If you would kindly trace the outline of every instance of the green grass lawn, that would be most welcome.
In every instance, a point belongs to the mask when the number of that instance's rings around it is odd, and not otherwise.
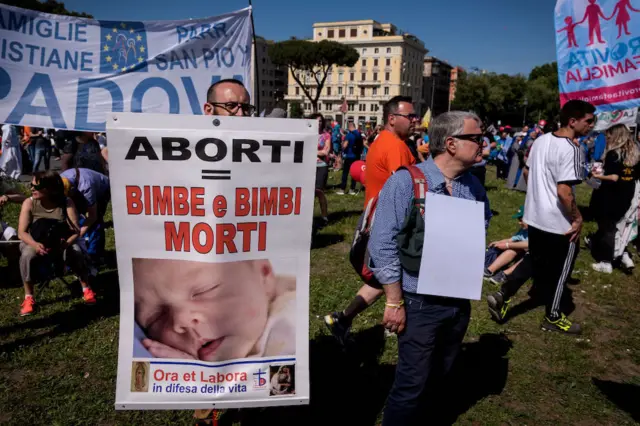
[[[451,384],[456,391],[453,399],[437,407],[458,424],[485,425],[625,425],[640,421],[640,318],[638,272],[629,277],[617,271],[608,276],[592,272],[590,254],[584,249],[579,256],[573,276],[581,281],[572,287],[576,310],[571,316],[584,326],[584,334],[578,338],[540,332],[539,325],[544,308],[518,304],[527,300],[527,285],[512,304],[519,314],[501,326],[491,321],[484,300],[473,302],[472,317],[456,374]],[[0,424],[93,425],[134,425],[195,424],[190,411],[115,412],[114,407],[118,338],[119,301],[117,271],[113,267],[102,270],[96,285],[100,304],[86,308],[78,295],[79,285],[73,285],[72,291],[58,281],[42,291],[37,298],[41,308],[37,315],[21,319],[17,314],[23,293],[19,284],[5,285],[6,268],[2,270],[3,285],[0,289]],[[311,253],[310,348],[311,382],[311,406],[247,411],[241,425],[378,425],[384,402],[393,378],[397,349],[395,337],[386,338],[379,324],[384,304],[379,302],[354,322],[355,347],[345,352],[328,336],[321,319],[324,314],[345,306],[361,285],[347,258],[352,233],[363,205],[363,196],[338,196],[329,191],[330,225],[316,235]],[[490,169],[487,183],[494,217],[489,230],[489,240],[507,238],[518,228],[511,216],[524,201],[524,194],[504,189],[494,178],[496,170]],[[18,206],[4,208],[4,219],[15,225]],[[591,192],[584,184],[579,191],[579,204],[586,207]],[[108,230],[108,249],[114,251],[113,230]],[[484,295],[495,290],[490,284],[485,284]],[[339,174],[332,172],[330,182],[337,182]],[[595,224],[587,223],[586,231],[594,231]],[[424,413],[426,424],[431,413]]]

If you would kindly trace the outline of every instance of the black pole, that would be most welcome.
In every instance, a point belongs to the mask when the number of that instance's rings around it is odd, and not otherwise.
[[[258,116],[260,113],[260,102],[259,104],[260,96],[260,87],[259,66],[257,58],[257,47],[255,27],[254,16],[252,5],[252,0],[248,0],[250,8],[252,8],[251,13],[251,22],[253,39],[254,51],[253,59],[254,61],[254,73],[256,93],[255,94],[255,101],[256,109]]]

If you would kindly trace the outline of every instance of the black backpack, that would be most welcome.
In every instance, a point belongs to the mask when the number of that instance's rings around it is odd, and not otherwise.
[[[425,222],[424,221],[425,197],[428,190],[428,184],[424,175],[416,166],[410,166],[407,170],[411,173],[411,177],[413,181],[414,196],[411,202],[411,207],[401,229],[396,238],[400,262],[404,270],[417,275],[420,269],[424,239]]]
[[[413,271],[414,266],[412,260],[417,256],[417,267],[418,271],[422,252],[422,239],[424,235],[424,221],[422,217],[424,210],[424,198],[429,186],[421,169],[413,166],[402,167],[397,170],[406,170],[410,173],[413,184],[414,192],[411,211],[405,220],[403,227],[397,237],[401,263],[409,271]],[[367,246],[369,241],[371,229],[374,223],[378,197],[376,196],[370,200],[363,214],[359,220],[350,251],[350,262],[363,281],[368,284],[376,284],[377,281],[371,268],[371,261]],[[414,224],[421,224],[421,228],[415,228]]]

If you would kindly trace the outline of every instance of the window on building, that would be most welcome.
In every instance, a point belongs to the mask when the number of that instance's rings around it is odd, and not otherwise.
[[[333,104],[331,103],[326,103],[325,106],[326,111],[331,111],[333,107]]]
[[[350,73],[350,81],[354,81],[355,79],[355,73]]]
[[[362,87],[360,89],[360,96],[365,96],[365,89],[366,88]]]
[[[263,91],[265,90],[261,91],[261,94],[264,98],[265,96],[265,91]]]
[[[335,34],[334,36],[334,30],[328,30],[327,35],[328,38],[334,38]]]
[[[342,95],[343,94],[343,90],[342,87],[338,87],[338,95]]]
[[[348,89],[348,93],[349,95],[353,95],[354,93],[354,89],[353,87],[349,87]]]
[[[391,53],[391,49],[389,46],[386,50],[386,53],[389,54]]]
[[[391,60],[392,59],[388,58],[386,60],[386,66],[391,66]]]
[[[389,87],[385,87],[384,90],[384,95],[389,95]]]
[[[367,62],[366,59],[363,59],[362,62],[362,67],[366,67]]]
[[[375,48],[374,51],[375,54],[379,53],[379,48]]]
[[[371,104],[370,107],[370,111],[372,112],[376,111],[376,106],[375,104]]]
[[[295,94],[298,95],[300,94],[300,87],[295,87]]]
[[[338,37],[341,38],[345,38],[346,34],[346,30],[344,29],[339,29],[339,33]]]
[[[364,48],[363,47],[362,52],[363,55],[366,54],[367,50],[368,49]]]
[[[357,29],[350,29],[350,36],[353,37],[357,37]]]
[[[385,74],[385,81],[389,81],[390,79],[390,74],[391,73],[387,72]]]
[[[332,89],[331,87],[327,87],[326,92],[327,92],[327,96],[331,96]]]
[[[349,103],[348,106],[348,111],[354,111],[355,109],[355,104],[353,103]]]
[[[322,108],[322,103],[320,102],[318,102],[318,110],[319,112]]]
[[[359,104],[359,111],[361,112],[366,111],[366,104]]]
[[[373,75],[373,81],[377,81],[378,79],[378,73],[374,72]]]
[[[262,59],[262,63],[265,64],[266,62],[266,58],[263,57]]]
[[[343,81],[343,74],[341,71],[338,75],[338,81],[341,82]]]
[[[364,81],[366,81],[366,74],[364,71],[361,76],[361,80]]]
[[[375,57],[373,65],[374,67],[378,67],[378,59],[376,58]]]
[[[375,96],[377,95],[377,90],[379,90],[375,87],[373,88],[372,89],[372,95]]]

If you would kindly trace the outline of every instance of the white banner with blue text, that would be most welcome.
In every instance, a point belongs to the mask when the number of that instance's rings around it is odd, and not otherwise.
[[[0,4],[0,122],[47,128],[104,131],[108,114],[114,112],[145,112],[198,115],[202,113],[208,87],[221,79],[234,78],[245,83],[247,90],[251,91],[251,8],[209,18],[175,21],[105,21],[41,13]]]

